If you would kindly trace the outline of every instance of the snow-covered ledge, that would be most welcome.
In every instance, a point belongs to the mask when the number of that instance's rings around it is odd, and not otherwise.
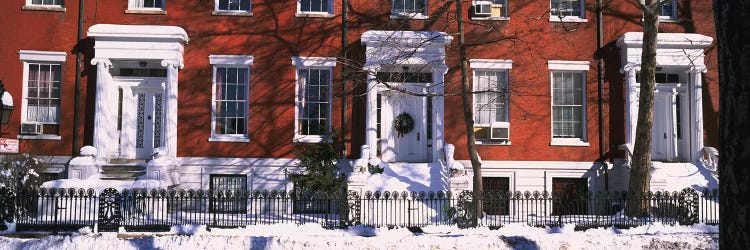
[[[160,181],[164,186],[172,187],[181,183],[180,179],[181,173],[180,168],[181,164],[178,158],[170,157],[167,147],[162,147],[155,149],[154,158],[148,162],[146,168],[146,179]]]
[[[85,146],[80,149],[80,156],[74,158],[69,162],[68,167],[68,179],[77,179],[84,180],[96,175],[100,173],[100,167],[104,163],[96,158],[97,153],[97,149],[91,146]]]

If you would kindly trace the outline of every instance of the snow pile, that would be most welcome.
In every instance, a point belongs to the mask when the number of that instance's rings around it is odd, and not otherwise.
[[[718,249],[718,227],[704,225],[682,226],[667,226],[658,224],[630,229],[594,229],[581,232],[574,231],[572,226],[561,228],[539,228],[529,227],[522,224],[509,224],[498,230],[491,230],[487,228],[461,229],[449,226],[424,227],[424,233],[412,233],[403,228],[389,230],[360,227],[355,227],[344,230],[325,230],[317,224],[296,225],[282,224],[251,226],[235,229],[213,229],[207,230],[203,227],[181,228],[173,228],[173,232],[194,232],[194,235],[162,235],[127,233],[110,233],[94,234],[88,229],[81,230],[76,234],[69,236],[51,236],[40,239],[20,239],[0,237],[0,249],[327,249],[525,249]]]
[[[129,189],[144,189],[167,188],[168,186],[157,180],[138,180],[134,181],[112,180],[104,180],[100,179],[100,175],[96,174],[84,180],[76,179],[63,179],[48,181],[41,185],[42,188],[70,188],[81,189],[79,188],[87,189],[92,188],[98,193],[107,188],[114,188],[118,190]]]
[[[448,174],[440,163],[381,163],[380,166],[385,168],[383,173],[370,175],[367,182],[367,190],[378,191],[441,191],[448,190]]]
[[[663,183],[663,185],[652,185],[652,189],[655,191],[679,191],[686,187],[690,187],[700,192],[706,189],[718,189],[718,173],[703,166],[700,162],[690,163],[665,163],[655,162],[654,167],[651,172],[651,176],[652,180]]]

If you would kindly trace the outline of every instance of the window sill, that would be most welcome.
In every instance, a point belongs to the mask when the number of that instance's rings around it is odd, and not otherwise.
[[[124,11],[127,14],[134,14],[153,15],[166,15],[167,13],[167,11],[161,10],[152,10],[142,9],[144,10],[136,9],[129,9]]]
[[[471,17],[471,20],[474,21],[508,21],[511,19],[508,17]]]
[[[680,22],[679,19],[668,17],[660,17],[659,20],[660,23],[678,23]]]
[[[296,12],[295,17],[300,18],[333,18],[336,16],[330,13],[297,13]]]
[[[210,142],[238,142],[242,143],[245,142],[250,142],[250,139],[245,137],[211,137],[207,140]]]
[[[333,141],[329,138],[324,138],[323,136],[311,135],[296,135],[293,142],[298,143],[320,143],[324,141],[331,143]]]
[[[475,144],[481,146],[511,146],[511,142],[510,141],[506,142],[495,142],[479,141],[475,141]]]
[[[429,19],[429,16],[419,13],[407,13],[403,14],[392,14],[390,17],[390,19],[402,19],[421,20],[425,20]]]
[[[240,11],[213,11],[212,14],[214,16],[236,16],[249,17],[253,16],[253,13],[252,12]]]
[[[557,16],[550,16],[549,22],[566,23],[584,23],[588,22],[588,20],[583,18],[570,16],[561,17]]]
[[[19,135],[18,134],[17,139],[32,140],[61,140],[61,136],[57,135],[45,134],[41,135]]]
[[[591,145],[587,142],[582,141],[579,139],[568,139],[570,140],[564,139],[554,139],[550,142],[550,146],[562,146],[583,147],[587,147]]]
[[[66,12],[66,8],[65,8],[61,6],[38,6],[28,5],[26,6],[22,6],[22,10],[29,11],[40,11],[59,12]]]

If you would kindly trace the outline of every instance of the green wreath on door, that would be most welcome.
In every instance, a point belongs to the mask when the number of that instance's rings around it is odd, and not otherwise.
[[[403,135],[408,133],[412,131],[414,128],[414,121],[412,117],[408,114],[404,112],[403,112],[396,117],[393,122],[393,126],[396,131],[397,131],[397,136],[399,137],[403,137]]]

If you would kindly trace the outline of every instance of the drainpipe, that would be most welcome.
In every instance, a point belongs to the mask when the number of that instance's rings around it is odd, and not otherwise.
[[[83,34],[84,18],[84,4],[85,0],[79,0],[78,17],[77,43],[76,56],[76,63],[75,72],[76,76],[75,81],[74,114],[73,123],[73,130],[72,151],[71,156],[77,156],[79,147],[78,146],[79,133],[80,107],[81,78],[81,68],[82,52],[81,43]]]
[[[603,60],[600,53],[597,57],[597,80],[598,102],[598,116],[599,138],[599,160],[603,163],[604,169],[604,177],[605,191],[609,189],[608,167],[605,160],[603,159],[605,152],[605,148],[603,116],[603,73]],[[597,18],[597,51],[601,52],[603,45],[603,25],[602,0],[597,0],[596,14]]]
[[[348,0],[342,0],[342,27],[341,25],[342,33],[341,48],[342,52],[341,54],[343,62],[341,82],[342,99],[341,118],[341,135],[342,147],[341,147],[343,159],[347,159],[347,144],[346,140],[347,130],[347,111],[348,107],[347,102],[348,101],[347,94],[347,89],[346,85],[348,80],[347,59],[348,39]]]

